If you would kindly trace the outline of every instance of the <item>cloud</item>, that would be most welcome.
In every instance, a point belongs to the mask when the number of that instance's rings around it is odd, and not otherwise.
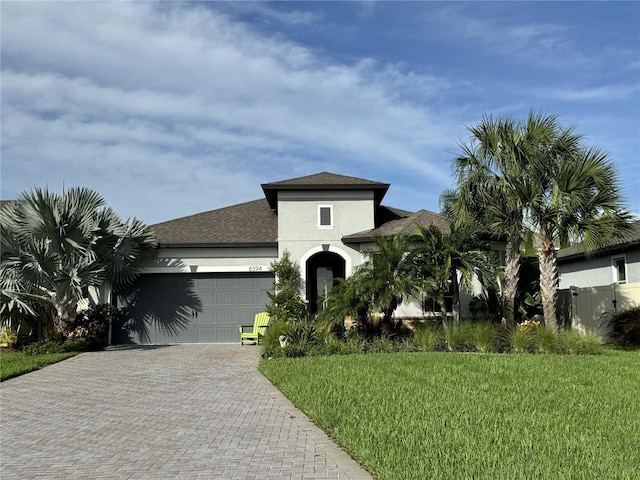
[[[602,64],[593,50],[585,54],[579,47],[573,37],[574,32],[571,26],[558,21],[537,21],[529,19],[525,9],[517,10],[518,14],[512,14],[514,10],[488,5],[481,10],[474,9],[473,17],[467,5],[459,4],[438,9],[430,9],[425,21],[429,25],[432,32],[456,42],[473,42],[479,55],[486,54],[495,58],[498,64],[486,68],[496,68],[503,64],[520,64],[528,67],[534,64],[536,69],[566,70],[578,67],[596,69]],[[608,59],[607,55],[603,54],[602,59]]]
[[[539,93],[540,96],[551,96],[560,100],[575,102],[595,101],[593,102],[638,101],[638,93],[640,89],[638,85],[619,85],[606,85],[594,87],[582,88],[577,88],[573,90],[562,89],[552,90],[544,90]]]
[[[451,181],[447,167],[429,160],[430,156],[440,157],[462,130],[460,121],[425,107],[423,102],[452,88],[446,80],[405,71],[399,66],[364,60],[352,65],[336,63],[314,51],[278,37],[266,36],[214,9],[188,4],[156,4],[151,2],[41,3],[8,3],[3,5],[2,139],[4,196],[29,187],[18,180],[26,175],[35,183],[50,181],[93,185],[135,216],[133,205],[141,204],[147,219],[155,221],[259,197],[259,183],[320,170],[361,170],[375,166],[418,174],[443,187]],[[280,20],[304,22],[304,18],[279,15]],[[139,199],[144,191],[154,199]]]

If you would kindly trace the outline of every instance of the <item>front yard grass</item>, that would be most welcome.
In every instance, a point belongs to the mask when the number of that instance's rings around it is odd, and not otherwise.
[[[16,351],[9,352],[0,352],[0,382],[38,369],[76,355],[79,353],[75,352],[58,353],[35,355],[28,355],[22,352]]]
[[[260,369],[277,387],[343,448],[379,480],[418,479],[634,479],[640,475],[640,351],[609,351],[597,356],[416,353],[284,358],[261,361]]]

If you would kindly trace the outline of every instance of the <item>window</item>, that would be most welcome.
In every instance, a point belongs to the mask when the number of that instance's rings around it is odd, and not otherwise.
[[[617,257],[612,260],[614,271],[614,283],[626,283],[626,257]]]
[[[333,209],[331,205],[319,205],[318,208],[318,228],[333,228],[333,218],[332,211]]]

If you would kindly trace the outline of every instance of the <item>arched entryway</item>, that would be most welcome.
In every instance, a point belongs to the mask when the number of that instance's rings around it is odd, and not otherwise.
[[[321,252],[313,255],[306,261],[306,297],[309,302],[309,309],[311,313],[317,313],[323,311],[323,303],[328,293],[330,293],[337,280],[345,278],[345,261],[340,255],[330,252]]]

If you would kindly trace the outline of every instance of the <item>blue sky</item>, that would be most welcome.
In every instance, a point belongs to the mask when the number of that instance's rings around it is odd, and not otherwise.
[[[34,186],[48,185],[53,190],[79,185],[97,189],[122,217],[136,216],[150,224],[262,197],[260,184],[325,171],[392,183],[384,204],[409,210],[439,210],[438,197],[444,189],[453,187],[451,162],[468,136],[466,128],[488,115],[525,118],[530,109],[559,116],[561,123],[585,135],[587,144],[601,147],[617,165],[628,208],[640,213],[640,2],[266,2],[2,2],[0,6],[2,34],[1,197],[7,200]]]

